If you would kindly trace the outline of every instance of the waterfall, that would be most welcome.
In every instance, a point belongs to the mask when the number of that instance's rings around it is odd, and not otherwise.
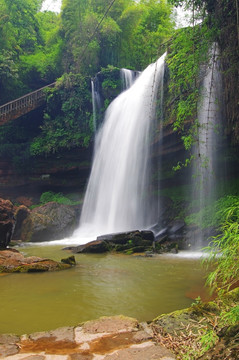
[[[132,86],[133,83],[136,77],[137,73],[128,69],[122,68],[120,71],[121,78],[122,84],[122,89],[125,90]]]
[[[91,173],[86,192],[79,227],[70,239],[71,243],[83,243],[90,239],[102,234],[147,228],[154,220],[148,195],[150,175],[150,165],[149,156],[150,142],[154,123],[158,89],[160,82],[164,74],[165,53],[156,63],[150,65],[143,71],[130,88],[122,93],[111,103],[106,112],[104,122],[96,135],[94,156]]]
[[[91,80],[92,98],[93,114],[93,118],[94,132],[96,133],[98,126],[98,120],[101,108],[102,108],[101,95],[100,97],[99,86],[99,82],[97,77],[95,77],[95,78]]]
[[[221,136],[222,98],[222,80],[219,61],[219,52],[217,44],[213,44],[209,52],[210,61],[204,70],[205,73],[203,79],[200,100],[198,106],[198,140],[194,150],[195,163],[193,171],[194,183],[194,187],[192,197],[198,201],[197,207],[199,211],[216,199],[216,180],[218,176],[218,157],[217,159],[218,150],[221,140]],[[200,245],[200,238],[197,245]],[[203,237],[202,232],[199,237]],[[201,217],[201,226],[203,221]]]

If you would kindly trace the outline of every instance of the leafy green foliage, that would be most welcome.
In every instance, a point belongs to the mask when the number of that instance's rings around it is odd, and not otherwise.
[[[208,50],[210,46],[215,38],[215,27],[209,29],[206,20],[203,24],[193,27],[179,29],[173,38],[169,48],[169,52],[166,60],[169,68],[170,79],[169,86],[169,90],[166,107],[166,121],[173,121],[173,130],[179,133],[185,148],[189,153],[188,157],[184,163],[178,163],[173,170],[179,170],[183,167],[187,167],[194,160],[194,156],[191,154],[191,150],[198,138],[199,125],[197,119],[197,105],[199,101],[200,75],[200,67],[208,61]]]
[[[90,85],[86,78],[79,74],[74,74],[70,73],[65,75],[59,79],[56,88],[48,90],[47,109],[44,116],[44,122],[41,128],[41,134],[33,140],[30,149],[32,155],[55,153],[57,151],[62,148],[67,148],[67,149],[79,146],[88,147],[90,142],[93,131],[92,117],[88,110],[91,108],[91,100]]]
[[[214,330],[204,330],[204,334],[200,337],[199,341],[201,344],[202,349],[201,352],[202,354],[206,352],[208,350],[212,348],[217,342],[219,338],[216,334]]]
[[[51,12],[39,12],[41,6],[42,0],[0,0],[0,99],[0,103],[6,102],[54,81],[60,75],[61,71],[62,40],[60,36],[59,27],[59,16]]]
[[[18,68],[14,60],[14,54],[11,50],[0,50],[0,95],[1,93],[0,103],[3,103],[7,101],[11,92],[14,92],[14,87],[18,84],[19,74]]]
[[[59,16],[51,12],[43,12],[45,13],[38,12],[36,15],[40,28],[39,28],[42,44],[40,44],[35,48],[34,52],[29,53],[25,53],[20,56],[20,62],[19,64],[21,76],[21,80],[29,85],[29,88],[36,88],[43,86],[47,83],[54,82],[57,77],[61,75],[62,70],[61,61],[63,41],[59,32]]]
[[[235,197],[231,203],[222,208],[219,212],[224,219],[220,227],[220,234],[214,238],[207,249],[210,253],[210,257],[207,261],[209,265],[213,262],[215,268],[209,275],[207,279],[207,284],[214,290],[229,290],[233,285],[237,283],[239,276],[239,264],[238,260],[239,254],[239,198]]]
[[[92,75],[100,69],[100,67],[105,67],[109,64],[120,67],[133,67],[139,69],[145,68],[150,62],[158,57],[158,51],[159,45],[171,35],[173,28],[173,23],[170,16],[172,8],[166,1],[150,0],[142,0],[138,2],[131,0],[122,0],[114,3],[106,15],[106,10],[109,6],[109,2],[105,0],[100,1],[92,0],[87,2],[84,0],[64,0],[63,4],[62,21],[62,26],[65,36],[65,50],[67,54],[67,58],[65,64],[65,70],[91,74]],[[97,27],[97,32],[92,36]],[[100,26],[97,25],[101,22]]]
[[[206,10],[209,14],[210,13],[215,9],[215,1],[213,0],[169,0],[170,3],[177,7],[178,6],[183,6],[187,9],[189,8],[202,13],[203,13],[204,15]]]
[[[236,208],[239,204],[239,200],[238,196],[228,195],[218,199],[218,200],[202,209],[198,212],[190,215],[185,220],[188,225],[195,224],[203,229],[211,227],[218,227],[222,225],[227,215],[228,208]],[[239,207],[237,215],[239,217]]]
[[[33,114],[34,120],[28,119],[30,118],[26,116],[22,117],[21,122],[17,119],[3,126],[0,126],[0,156],[14,165],[16,171],[21,174],[28,173],[30,169],[34,168],[34,163],[30,157],[30,144],[32,137],[36,136],[39,132],[38,128],[41,120],[42,115],[42,111],[34,111]]]
[[[235,325],[239,323],[239,306],[238,304],[234,304],[234,305],[232,308],[231,306],[226,308],[221,314],[221,322],[223,326],[231,326]]]
[[[43,204],[50,202],[56,202],[60,204],[69,205],[76,205],[80,203],[79,201],[74,201],[65,196],[61,193],[55,193],[51,191],[50,191],[42,193],[40,199],[40,203]]]

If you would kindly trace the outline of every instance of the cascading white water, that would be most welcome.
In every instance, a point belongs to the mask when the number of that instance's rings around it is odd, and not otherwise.
[[[122,83],[123,90],[125,90],[131,87],[134,81],[136,76],[135,77],[135,72],[128,69],[122,68],[120,71],[120,72]]]
[[[99,112],[102,106],[101,101],[101,99],[98,87],[99,88],[97,76],[96,78],[91,80],[92,98],[93,114],[93,118],[94,132],[96,133],[98,126],[98,122],[97,120]]]
[[[75,232],[70,240],[71,243],[83,243],[102,234],[146,228],[152,224],[151,208],[147,196],[150,175],[149,156],[150,137],[155,115],[158,87],[164,74],[165,53],[157,62],[148,66],[141,74],[129,89],[120,94],[110,105],[106,112],[104,123],[96,136],[95,153],[91,173],[86,192],[79,227]]]
[[[205,70],[205,74],[203,78],[200,101],[198,105],[198,140],[194,150],[195,163],[193,171],[194,183],[193,195],[193,200],[197,200],[198,204],[197,205],[198,210],[202,210],[207,205],[211,203],[215,199],[216,193],[216,181],[218,174],[217,160],[218,148],[221,141],[221,135],[222,99],[222,79],[219,64],[219,52],[217,44],[214,43],[209,53],[210,60]],[[200,248],[200,239],[197,239],[198,245]]]

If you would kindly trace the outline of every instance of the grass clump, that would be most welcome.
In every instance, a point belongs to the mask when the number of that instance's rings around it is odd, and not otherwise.
[[[211,271],[207,279],[207,283],[211,288],[214,291],[222,292],[227,291],[238,284],[239,274],[239,197],[233,197],[232,201],[227,203],[227,205],[220,210],[219,214],[221,218],[221,223],[219,229],[220,233],[215,237],[213,237],[211,242],[206,249],[209,253],[209,257],[206,261],[209,265],[213,262],[215,269]]]

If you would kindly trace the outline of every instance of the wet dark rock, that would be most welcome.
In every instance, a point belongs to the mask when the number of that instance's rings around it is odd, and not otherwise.
[[[21,234],[21,238],[23,241],[40,242],[45,241],[49,241],[63,238],[71,235],[77,224],[77,218],[75,210],[71,206],[67,205],[60,204],[55,202],[50,202],[42,206],[36,208],[32,210],[30,214],[24,221],[22,227]]]
[[[13,237],[12,235],[12,240],[17,240],[21,239],[21,232],[23,223],[26,218],[30,215],[30,211],[26,206],[22,205],[18,207],[15,213],[16,224],[14,230]]]
[[[168,228],[166,227],[158,231],[155,235],[155,241],[159,243],[161,243],[167,240],[168,234]]]
[[[14,211],[14,207],[12,203],[8,200],[0,199],[0,249],[4,249],[9,245],[14,229],[16,221],[15,222]]]
[[[216,236],[219,234],[217,229],[211,227],[205,229],[201,229],[197,226],[192,224],[186,227],[185,228],[185,234],[184,241],[182,244],[182,249],[193,249],[202,248],[208,246],[211,237]]]
[[[61,261],[62,263],[72,265],[72,266],[76,264],[75,257],[73,256],[72,256],[65,258],[61,259]]]
[[[154,235],[152,231],[140,231],[136,230],[134,231],[126,232],[110,234],[99,236],[96,240],[91,242],[84,245],[80,245],[74,248],[70,247],[64,248],[73,251],[73,253],[102,253],[110,251],[123,252],[128,254],[138,252],[142,252],[153,249],[152,248],[154,240]]]
[[[82,245],[75,247],[72,249],[73,253],[103,253],[107,252],[111,250],[109,243],[105,241],[101,240],[96,240],[83,245]]]
[[[177,219],[173,221],[169,224],[168,229],[168,233],[171,234],[175,234],[182,230],[185,226],[185,222],[183,220]]]
[[[178,250],[183,248],[183,246],[185,239],[185,223],[183,220],[177,219],[173,221],[172,221],[165,227],[161,229],[157,228],[157,232],[155,235],[155,251],[159,253],[169,252],[172,253],[178,253]]]
[[[139,242],[144,241],[149,241],[151,245],[152,244],[154,240],[154,235],[152,231],[148,231],[144,230],[143,231],[135,230],[133,231],[125,232],[110,234],[108,234],[97,237],[97,240],[102,240],[107,241],[116,245],[117,244],[126,244],[130,241],[132,241],[135,245],[139,245]]]

